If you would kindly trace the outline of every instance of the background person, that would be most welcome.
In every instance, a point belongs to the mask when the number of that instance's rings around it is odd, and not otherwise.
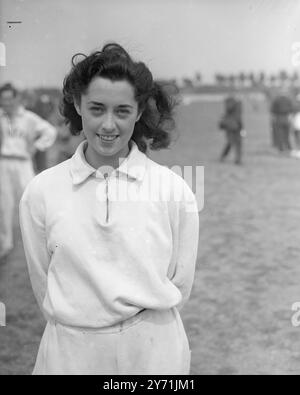
[[[291,100],[288,96],[284,95],[277,95],[273,101],[271,106],[272,122],[272,143],[274,147],[278,149],[279,152],[287,152],[291,151],[290,133],[291,131],[291,121],[290,117],[293,112],[293,104]]]
[[[220,160],[223,161],[228,155],[231,149],[234,149],[235,153],[235,164],[242,164],[242,132],[243,128],[242,117],[242,106],[241,102],[233,97],[229,97],[224,101],[225,109],[224,114],[221,119],[219,123],[219,128],[225,131],[226,135],[226,141],[225,146],[221,154]]]
[[[295,105],[295,110],[292,117],[292,124],[294,137],[295,149],[299,151],[300,149],[300,102],[297,102]]]
[[[22,193],[29,182],[34,176],[34,172],[32,162],[32,156],[37,149],[44,151],[50,147],[54,142],[56,137],[56,132],[55,128],[35,114],[25,109],[20,103],[19,91],[11,84],[6,84],[0,87],[0,105],[1,109],[0,118],[1,142],[0,155],[0,216],[1,220],[0,225],[0,259],[5,256],[13,249],[13,230],[15,207],[16,203],[18,206]]]

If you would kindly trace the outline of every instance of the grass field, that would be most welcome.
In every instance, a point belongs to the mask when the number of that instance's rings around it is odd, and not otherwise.
[[[223,134],[216,129],[217,119],[221,111],[221,104],[203,103],[194,103],[179,110],[178,125],[180,137],[173,149],[152,154],[153,158],[166,165],[205,165],[205,206],[200,215],[200,239],[196,277],[191,298],[181,314],[189,337],[192,351],[192,374],[300,374],[300,351],[298,345],[300,329],[292,326],[292,304],[300,300],[300,193],[299,160],[277,155],[270,147],[268,114],[262,102],[255,111],[250,104],[246,102],[245,125],[248,133],[245,142],[244,166],[233,166],[231,157],[224,165],[217,161],[223,142]],[[33,366],[44,324],[31,291],[19,235],[16,230],[16,247],[5,266],[0,267],[0,299],[7,306],[7,326],[0,329],[0,374],[30,374]]]

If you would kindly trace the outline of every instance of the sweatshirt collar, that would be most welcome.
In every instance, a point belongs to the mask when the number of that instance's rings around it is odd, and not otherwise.
[[[123,161],[119,167],[112,172],[112,175],[118,173],[124,174],[128,177],[138,181],[142,181],[146,172],[147,156],[139,150],[137,144],[132,140],[130,140],[130,146],[131,146],[129,154]],[[91,175],[95,175],[99,178],[103,178],[104,180],[104,175],[99,171],[91,166],[86,160],[85,155],[85,150],[87,146],[87,142],[86,140],[80,143],[75,153],[71,159],[71,166],[70,170],[72,179],[74,185],[78,185],[82,183],[88,179]]]

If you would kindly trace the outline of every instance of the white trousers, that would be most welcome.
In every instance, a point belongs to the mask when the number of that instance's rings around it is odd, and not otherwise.
[[[0,158],[0,258],[8,254],[13,247],[13,235],[14,221],[18,214],[18,205],[25,188],[34,176],[33,166],[31,160],[24,160]]]
[[[190,366],[190,351],[188,341],[181,318],[176,308],[164,311],[144,310],[134,317],[120,324],[104,328],[92,329],[68,327],[54,322],[48,322],[41,342],[33,374],[38,375],[183,375],[189,374]]]

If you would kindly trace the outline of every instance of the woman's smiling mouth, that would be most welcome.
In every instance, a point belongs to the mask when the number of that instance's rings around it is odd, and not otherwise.
[[[116,140],[119,136],[120,135],[107,135],[97,134],[97,136],[102,140],[100,141],[108,142],[112,142]]]

